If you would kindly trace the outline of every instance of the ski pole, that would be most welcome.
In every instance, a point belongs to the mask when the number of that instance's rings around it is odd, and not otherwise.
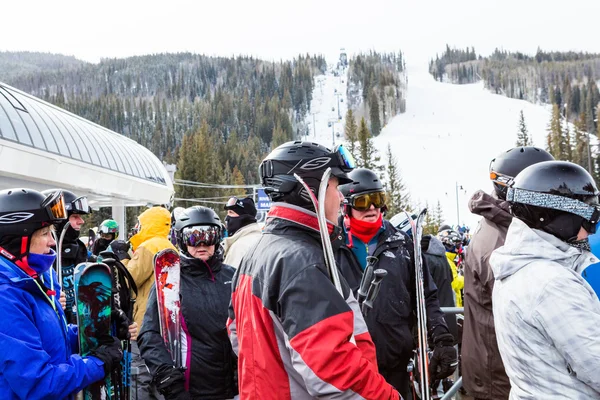
[[[61,232],[57,248],[57,270],[58,280],[62,288],[63,283],[62,280],[62,246],[67,229],[71,226],[69,221],[67,221]]]
[[[373,276],[373,271],[374,265],[377,261],[376,257],[369,256],[367,259],[367,265],[363,273],[357,296],[358,303],[362,306],[363,303],[366,299]]]
[[[387,271],[384,269],[378,269],[373,272],[374,278],[370,284],[368,292],[366,299],[363,303],[361,308],[362,312],[365,317],[367,316],[369,310],[373,308],[373,304],[378,295],[380,289],[380,285],[383,278],[387,275]]]

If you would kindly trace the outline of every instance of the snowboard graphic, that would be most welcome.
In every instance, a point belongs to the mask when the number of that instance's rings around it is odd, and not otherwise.
[[[75,268],[74,275],[75,292],[77,308],[77,317],[80,355],[84,357],[89,355],[98,345],[98,339],[102,336],[111,335],[111,313],[112,277],[110,268],[106,265],[101,263],[81,263]],[[104,381],[97,382],[89,386],[82,391],[84,400],[107,400],[113,398],[110,377],[106,377]]]
[[[166,249],[156,254],[154,259],[156,291],[159,318],[161,333],[166,346],[170,353],[175,366],[179,368],[182,364],[181,345],[180,336],[181,332],[180,317],[180,299],[179,295],[180,275],[180,259],[178,253],[174,250],[170,249]]]

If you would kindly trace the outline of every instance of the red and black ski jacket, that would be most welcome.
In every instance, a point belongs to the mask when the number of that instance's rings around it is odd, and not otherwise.
[[[342,399],[398,399],[399,395],[378,372],[375,356],[375,349],[355,299],[342,277],[343,298],[336,290],[328,274],[321,245],[316,215],[304,209],[283,203],[275,203],[269,212],[263,234],[254,248],[246,254],[234,276],[232,299],[229,312],[228,328],[233,347],[238,354],[240,398],[265,400],[329,398]]]

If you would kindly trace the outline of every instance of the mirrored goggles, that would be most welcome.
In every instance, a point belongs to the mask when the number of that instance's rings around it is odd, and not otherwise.
[[[44,201],[42,202],[41,207],[45,209],[52,223],[57,223],[62,221],[68,218],[63,195],[61,191],[56,191],[46,197]]]
[[[386,197],[384,192],[373,192],[371,193],[359,194],[351,196],[348,203],[349,203],[351,207],[359,211],[365,211],[369,209],[372,205],[376,208],[381,208],[385,206],[386,201]]]
[[[190,246],[194,247],[198,246],[202,244],[208,246],[217,245],[221,241],[220,227],[212,225],[205,225],[203,226],[195,226],[187,227],[183,228],[182,235],[183,241],[186,246]]]
[[[69,213],[74,214],[89,214],[91,211],[87,199],[87,197],[83,196],[81,196],[70,203],[66,205],[66,208]]]
[[[341,161],[340,167],[344,172],[348,172],[353,169],[357,167],[354,159],[351,153],[344,146],[340,144],[334,150],[334,154],[336,154],[340,163]]]

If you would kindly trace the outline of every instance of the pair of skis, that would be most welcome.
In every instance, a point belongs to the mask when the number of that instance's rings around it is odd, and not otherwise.
[[[410,214],[405,212],[411,227],[413,239],[415,266],[416,306],[417,316],[417,347],[414,358],[409,365],[408,370],[410,374],[415,396],[423,400],[431,400],[431,391],[429,379],[429,350],[427,334],[427,323],[426,302],[424,290],[424,279],[422,259],[421,241],[423,230],[423,222],[428,209],[423,209],[414,221]]]

